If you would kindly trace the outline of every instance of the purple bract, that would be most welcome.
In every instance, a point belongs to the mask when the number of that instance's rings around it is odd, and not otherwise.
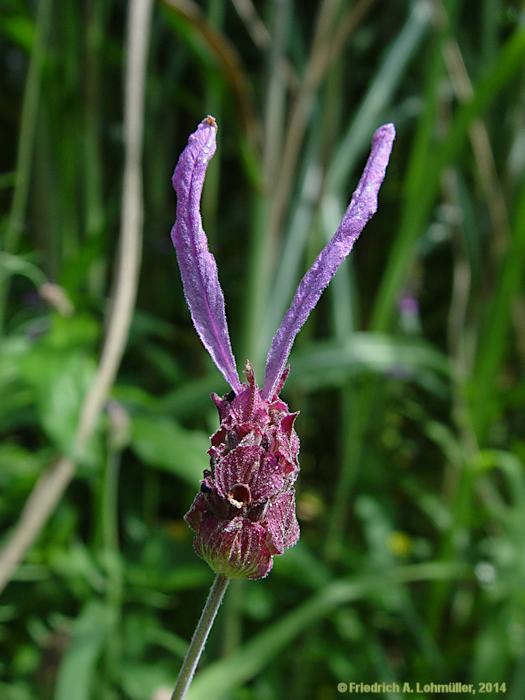
[[[299,527],[296,519],[294,485],[299,469],[299,440],[293,426],[298,413],[291,413],[279,396],[288,372],[286,365],[295,337],[377,207],[377,195],[384,177],[395,135],[393,124],[382,125],[374,134],[371,152],[362,176],[339,228],[302,279],[290,307],[273,339],[267,359],[263,390],[256,385],[251,365],[247,361],[245,371],[247,383],[240,384],[232,351],[225,314],[224,297],[219,283],[216,262],[209,251],[200,215],[200,201],[207,165],[215,151],[217,126],[213,117],[206,117],[190,137],[174,171],[173,184],[177,193],[177,216],[172,238],[177,254],[186,300],[196,329],[205,347],[233,390],[224,397],[211,396],[219,411],[220,427],[211,438],[210,469],[205,469],[200,491],[185,518],[195,533],[194,544],[197,552],[215,572],[234,578],[260,579],[271,571],[273,556],[294,545],[299,537]]]
[[[293,426],[297,413],[290,413],[286,404],[276,395],[270,401],[263,398],[256,384],[251,366],[247,362],[246,373],[248,383],[238,394],[222,397],[211,395],[219,410],[220,427],[211,438],[210,459],[211,469],[205,471],[200,491],[185,519],[195,531],[195,549],[217,573],[222,573],[232,578],[261,578],[271,570],[273,554],[279,554],[296,543],[299,537],[299,528],[295,514],[295,501],[293,485],[299,470],[298,458],[299,441]]]

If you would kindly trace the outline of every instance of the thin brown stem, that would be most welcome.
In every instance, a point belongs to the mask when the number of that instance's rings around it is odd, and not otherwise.
[[[340,53],[349,37],[364,17],[375,0],[360,0],[348,11],[334,31],[336,3],[331,0],[325,0],[320,8],[319,17],[311,51],[304,77],[292,108],[284,141],[284,147],[279,176],[275,184],[272,210],[269,227],[269,236],[272,241],[276,238],[282,222],[290,193],[298,157],[309,117],[314,103],[315,92],[333,61]]]
[[[256,8],[251,0],[231,0],[234,6],[245,27],[248,34],[257,48],[264,50],[268,49],[272,42],[272,35],[258,14]],[[279,64],[279,69],[283,72],[288,84],[289,88],[294,92],[299,88],[299,81],[295,69],[285,56],[281,56]]]
[[[73,458],[63,457],[46,470],[36,483],[10,538],[0,553],[0,592],[7,585],[17,567],[47,521],[74,475],[76,458],[80,456],[93,432],[117,372],[126,344],[137,291],[141,249],[143,208],[141,162],[144,108],[144,89],[152,0],[131,0],[129,6],[124,111],[125,157],[119,249],[113,298],[99,364],[93,383],[85,398],[73,443]]]
[[[171,11],[181,17],[196,30],[196,35],[200,37],[217,61],[220,66],[224,76],[231,87],[239,115],[244,127],[245,133],[251,147],[256,154],[259,149],[260,135],[260,127],[253,101],[251,84],[247,76],[239,54],[234,44],[222,33],[211,26],[198,4],[192,0],[162,0],[163,4]]]
[[[509,219],[505,199],[497,172],[491,144],[487,129],[482,119],[474,119],[469,129],[469,136],[479,176],[481,187],[486,198],[489,214],[494,232],[493,241],[493,251],[497,260],[501,259],[506,247],[509,236]],[[453,90],[460,103],[465,103],[472,99],[474,91],[459,43],[450,35],[444,42],[442,52]],[[433,0],[433,11],[434,23],[439,26],[446,26],[449,20],[447,10],[442,0]]]
[[[498,260],[505,250],[508,237],[509,225],[508,214],[505,200],[498,177],[489,136],[485,125],[481,119],[475,119],[469,130],[469,135],[480,179],[481,186],[485,195],[493,229],[495,233],[495,252]],[[443,53],[454,91],[459,101],[463,103],[472,98],[473,88],[459,46],[456,41],[450,39],[444,44]]]

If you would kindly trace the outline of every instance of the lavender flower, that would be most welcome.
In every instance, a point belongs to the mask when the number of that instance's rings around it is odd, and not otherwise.
[[[418,299],[414,295],[409,292],[405,292],[398,300],[398,308],[401,314],[402,315],[408,317],[416,317],[419,313],[419,304]]]
[[[374,134],[371,153],[360,181],[338,229],[301,281],[291,305],[273,339],[267,358],[264,387],[258,388],[250,362],[245,367],[246,383],[241,385],[232,352],[225,313],[224,298],[219,282],[216,263],[208,248],[200,214],[200,201],[207,165],[214,153],[217,127],[214,117],[206,117],[192,135],[179,160],[173,176],[173,184],[177,193],[177,216],[172,238],[177,254],[186,300],[197,332],[216,365],[232,388],[231,392],[222,398],[211,395],[219,411],[220,427],[211,438],[210,469],[205,469],[200,491],[185,518],[195,533],[194,543],[196,551],[216,573],[232,578],[260,579],[272,569],[273,556],[294,545],[300,536],[296,517],[294,484],[299,471],[299,440],[294,428],[296,416],[278,396],[288,375],[287,362],[295,337],[377,207],[377,195],[384,177],[395,135],[393,124],[382,125]]]

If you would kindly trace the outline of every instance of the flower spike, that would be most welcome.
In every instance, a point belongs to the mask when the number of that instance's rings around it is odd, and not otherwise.
[[[266,366],[266,383],[262,391],[257,384],[251,364],[247,360],[244,373],[247,381],[241,385],[236,371],[227,328],[222,291],[219,284],[215,260],[208,250],[199,210],[201,193],[207,164],[215,151],[216,124],[214,118],[208,117],[199,126],[179,159],[173,179],[177,195],[177,219],[172,235],[178,258],[186,299],[196,328],[206,348],[234,390],[222,397],[211,394],[219,413],[220,426],[210,439],[209,468],[204,469],[201,487],[184,519],[194,531],[194,548],[216,573],[231,578],[261,579],[271,571],[274,556],[297,544],[300,533],[295,511],[295,484],[299,471],[299,439],[295,429],[296,413],[290,411],[279,395],[288,374],[287,359],[296,335],[367,222],[376,211],[378,192],[384,177],[395,134],[393,124],[385,125],[376,131],[369,160],[339,229],[302,280],[290,307],[272,342]]]
[[[286,365],[295,337],[316,305],[321,295],[350,251],[364,227],[377,210],[377,199],[379,190],[384,178],[395,136],[394,124],[387,124],[377,129],[373,137],[371,152],[363,173],[340,225],[333,237],[321,252],[298,286],[295,296],[273,339],[267,358],[264,388],[262,392],[263,397],[270,398],[274,395]]]
[[[208,116],[191,136],[179,159],[171,181],[177,193],[177,208],[176,221],[171,234],[176,251],[186,300],[193,322],[202,342],[220,371],[235,392],[239,392],[241,387],[231,346],[225,312],[224,296],[219,282],[216,261],[209,251],[200,213],[200,201],[207,166],[215,151],[217,126],[214,117]]]

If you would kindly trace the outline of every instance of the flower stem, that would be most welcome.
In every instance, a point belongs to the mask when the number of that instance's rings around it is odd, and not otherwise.
[[[198,622],[182,665],[171,699],[172,700],[182,700],[185,696],[191,683],[210,631],[227,587],[230,579],[223,575],[217,575],[211,588],[200,618]]]

